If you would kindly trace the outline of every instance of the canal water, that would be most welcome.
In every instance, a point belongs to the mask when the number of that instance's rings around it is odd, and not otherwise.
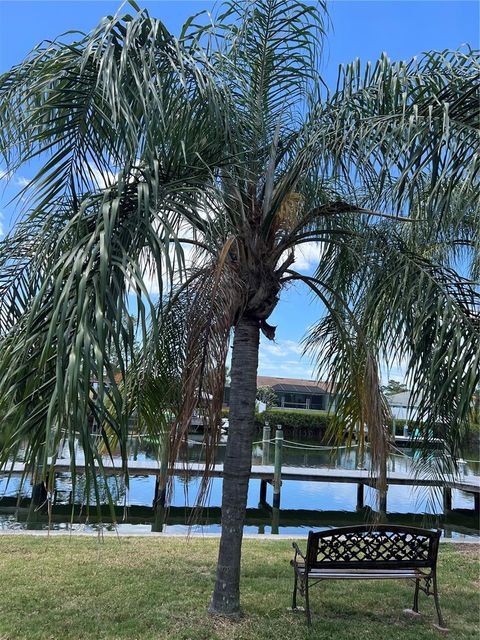
[[[83,531],[95,530],[100,527],[126,533],[144,533],[159,529],[158,514],[152,508],[156,478],[142,475],[131,477],[128,489],[116,477],[109,477],[107,482],[116,504],[117,523],[113,523],[108,506],[102,507],[102,524],[98,523],[95,508],[87,516],[85,508],[85,482],[79,476],[73,496],[71,479],[67,473],[57,476],[55,502],[49,515],[45,506],[35,509],[29,507],[31,487],[27,481],[21,488],[19,477],[0,478],[0,529],[7,529],[67,529]],[[260,480],[250,480],[245,533],[304,535],[309,529],[317,530],[365,522],[374,519],[377,498],[375,490],[365,487],[364,509],[357,511],[357,484],[298,481],[282,481],[281,508],[276,514],[268,505],[259,504]],[[452,491],[452,510],[444,517],[441,492],[432,489],[404,486],[389,486],[387,522],[442,528],[443,536],[461,539],[480,539],[478,518],[474,514],[474,495],[456,490]],[[165,521],[160,529],[167,533],[218,533],[220,529],[221,479],[211,479],[205,509],[191,520],[200,483],[198,478],[177,477],[174,481],[172,494]],[[309,442],[285,442],[283,448],[283,466],[349,469],[368,468],[369,461],[368,451],[362,460],[356,447],[332,450]],[[388,471],[409,472],[416,453],[408,449],[396,449],[388,461]],[[135,439],[131,442],[130,455],[131,460],[146,461],[157,459],[155,448],[144,440]],[[460,470],[465,476],[480,475],[479,453],[466,451]],[[261,443],[255,443],[252,452],[253,464],[273,464],[274,446],[264,448]],[[188,461],[204,460],[204,449],[200,437],[190,436],[187,452]],[[220,443],[216,457],[218,464],[223,461],[225,445]],[[267,503],[272,504],[271,486],[267,490]]]

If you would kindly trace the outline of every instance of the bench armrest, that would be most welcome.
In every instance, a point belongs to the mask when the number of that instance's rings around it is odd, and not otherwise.
[[[299,556],[304,560],[302,561],[306,562],[306,558],[305,557],[298,546],[294,541],[292,544],[292,545],[295,551],[295,556],[293,562],[296,562],[297,556]]]

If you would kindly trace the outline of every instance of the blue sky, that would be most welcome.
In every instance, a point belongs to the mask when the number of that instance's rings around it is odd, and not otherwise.
[[[429,49],[457,48],[466,42],[477,49],[480,45],[480,5],[477,1],[449,0],[337,0],[329,3],[331,26],[324,54],[323,67],[324,78],[329,85],[335,84],[339,64],[349,62],[358,57],[363,61],[375,60],[385,51],[393,60],[406,59]],[[117,12],[120,2],[98,0],[68,1],[63,0],[45,1],[0,0],[0,72],[5,71],[18,62],[42,39],[51,39],[68,30],[90,31],[103,16]],[[300,341],[306,331],[317,319],[321,310],[302,288],[291,288],[285,292],[271,320],[272,324],[278,325],[276,343],[261,342],[259,374],[295,377],[311,377],[312,369],[308,359],[301,357]],[[146,6],[151,14],[162,19],[173,33],[177,33],[187,17],[203,9],[210,10],[215,4],[209,0],[197,1],[137,1],[142,6]],[[8,184],[3,174],[5,167],[0,166],[0,208],[0,232],[4,234],[11,228],[14,211],[7,203],[29,177],[28,172],[14,177]],[[400,367],[382,373],[384,377],[402,378],[402,371]],[[305,255],[302,259],[305,269],[312,265],[313,256]]]

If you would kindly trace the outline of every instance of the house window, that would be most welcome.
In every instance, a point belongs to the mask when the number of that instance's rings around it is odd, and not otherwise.
[[[305,394],[295,393],[286,393],[285,396],[285,401],[284,406],[287,408],[301,409],[305,409],[306,407],[307,396]]]
[[[314,410],[325,410],[326,406],[325,399],[325,395],[312,395],[310,401],[310,408]]]

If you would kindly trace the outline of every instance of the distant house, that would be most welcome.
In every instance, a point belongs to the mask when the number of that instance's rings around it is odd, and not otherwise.
[[[417,410],[416,405],[410,405],[410,392],[408,391],[403,392],[386,396],[386,397],[388,403],[394,420],[408,420],[406,419],[415,420],[417,417]]]
[[[265,376],[257,376],[257,388],[262,387],[271,387],[277,396],[277,401],[276,405],[280,408],[298,410],[329,410],[333,408],[334,404],[334,396],[328,383],[302,379],[295,379]],[[229,404],[230,388],[226,386],[224,400],[227,407]]]

